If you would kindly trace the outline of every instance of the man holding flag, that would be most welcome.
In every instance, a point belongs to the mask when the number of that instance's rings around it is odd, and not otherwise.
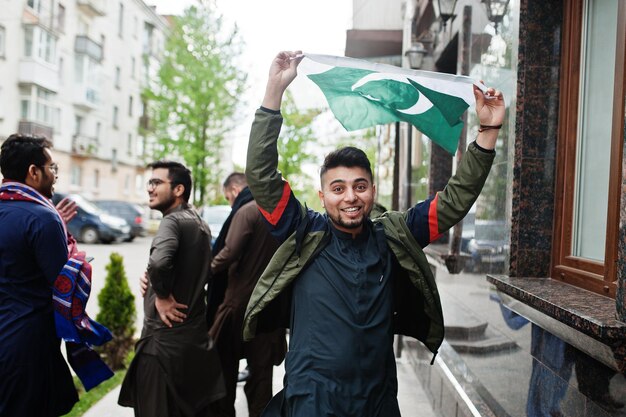
[[[284,91],[296,76],[302,56],[300,52],[281,52],[273,60],[262,106],[257,112],[250,136],[246,173],[250,189],[273,234],[282,244],[259,280],[248,305],[244,321],[244,340],[277,327],[291,327],[283,391],[274,397],[264,412],[265,417],[289,416],[310,417],[325,415],[399,417],[396,370],[393,348],[393,333],[417,338],[435,355],[444,337],[443,315],[435,281],[422,249],[463,218],[480,193],[494,159],[497,134],[505,115],[503,95],[491,88],[472,87],[481,126],[477,139],[471,144],[445,190],[404,212],[387,212],[375,218],[370,217],[376,194],[370,163],[363,151],[353,147],[341,148],[327,155],[320,171],[321,188],[319,195],[325,215],[306,209],[296,198],[276,167],[278,160],[276,143],[282,123],[280,107]],[[369,100],[394,112],[405,107],[392,104],[407,101],[384,88],[384,83],[361,93]],[[330,106],[336,116],[343,100],[345,113],[364,113],[358,101],[341,99]],[[412,85],[418,94],[411,93],[418,102],[420,94],[427,95],[431,104],[437,95]],[[351,91],[360,87],[353,79],[347,81],[339,76],[332,85],[351,84]],[[445,131],[454,120],[444,116],[441,129]],[[435,136],[438,132],[436,124],[429,129]]]

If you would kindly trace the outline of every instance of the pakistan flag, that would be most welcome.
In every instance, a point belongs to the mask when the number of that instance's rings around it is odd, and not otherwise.
[[[422,71],[414,71],[348,58],[306,54],[307,58],[328,65],[336,64],[331,68],[318,74],[308,74],[309,78],[318,85],[324,94],[331,110],[339,122],[349,131],[361,129],[381,124],[403,121],[410,123],[436,143],[452,154],[456,152],[460,135],[463,127],[461,116],[474,101],[472,86],[473,81],[467,77]]]

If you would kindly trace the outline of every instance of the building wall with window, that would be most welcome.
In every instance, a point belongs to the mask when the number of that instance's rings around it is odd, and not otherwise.
[[[144,200],[144,195],[135,193],[135,177],[143,175],[144,167],[143,155],[145,138],[140,136],[140,123],[143,113],[141,92],[148,74],[154,74],[162,52],[168,23],[141,0],[0,0],[3,12],[0,18],[0,98],[4,104],[0,108],[0,139],[16,131],[42,134],[53,140],[55,157],[59,160],[60,170],[57,189],[66,192],[80,192],[92,198],[128,199],[139,202]],[[99,179],[97,187],[91,178],[97,175]],[[78,172],[82,179],[75,178]]]
[[[405,338],[401,346],[414,365],[440,416],[601,416],[624,415],[626,392],[626,295],[626,189],[624,144],[626,140],[625,115],[626,97],[626,3],[616,0],[580,0],[566,1],[510,0],[497,26],[486,11],[492,1],[457,1],[454,16],[443,29],[438,0],[417,0],[406,9],[410,23],[405,31],[405,51],[413,42],[421,42],[427,49],[423,69],[465,74],[504,91],[508,110],[496,147],[497,157],[484,190],[460,228],[461,248],[455,256],[454,242],[425,248],[435,270],[446,321],[446,338],[432,366],[428,365],[433,356],[417,343]],[[452,156],[438,153],[430,145],[428,185],[445,184],[457,161]],[[471,142],[475,138],[477,121],[470,108],[462,141]],[[448,262],[454,257],[456,269]]]

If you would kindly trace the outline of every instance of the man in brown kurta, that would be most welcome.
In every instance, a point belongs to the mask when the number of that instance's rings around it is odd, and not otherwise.
[[[152,244],[147,272],[149,283],[144,298],[144,324],[141,337],[136,346],[136,353],[122,386],[119,399],[119,405],[134,407],[136,417],[203,417],[208,415],[209,403],[224,396],[224,386],[217,352],[211,346],[206,320],[205,287],[210,277],[211,250],[210,246],[211,236],[208,227],[187,203],[191,190],[191,179],[189,170],[179,163],[169,162],[156,162],[148,166],[153,169],[151,178],[148,182],[149,204],[151,208],[162,212],[164,216]]]
[[[244,343],[242,339],[242,323],[247,303],[259,277],[279,245],[271,235],[250,193],[243,173],[232,173],[224,183],[224,193],[234,211],[223,226],[214,248],[216,253],[211,265],[215,279],[228,279],[223,301],[218,308],[210,330],[210,335],[215,339],[223,370],[227,395],[216,404],[215,416],[235,416],[234,404],[235,400],[239,360],[243,357],[247,358],[250,374],[244,387],[250,417],[258,417],[272,397],[272,380],[273,366],[280,364],[284,358],[286,350],[285,333],[283,329],[265,334],[261,334],[252,341]]]

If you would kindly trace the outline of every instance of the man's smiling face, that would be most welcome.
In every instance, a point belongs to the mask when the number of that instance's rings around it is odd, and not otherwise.
[[[373,206],[376,191],[370,175],[366,170],[360,167],[349,167],[339,166],[327,170],[322,176],[322,189],[319,193],[320,200],[329,217],[337,229],[354,235],[361,232],[364,221],[368,218]]]

